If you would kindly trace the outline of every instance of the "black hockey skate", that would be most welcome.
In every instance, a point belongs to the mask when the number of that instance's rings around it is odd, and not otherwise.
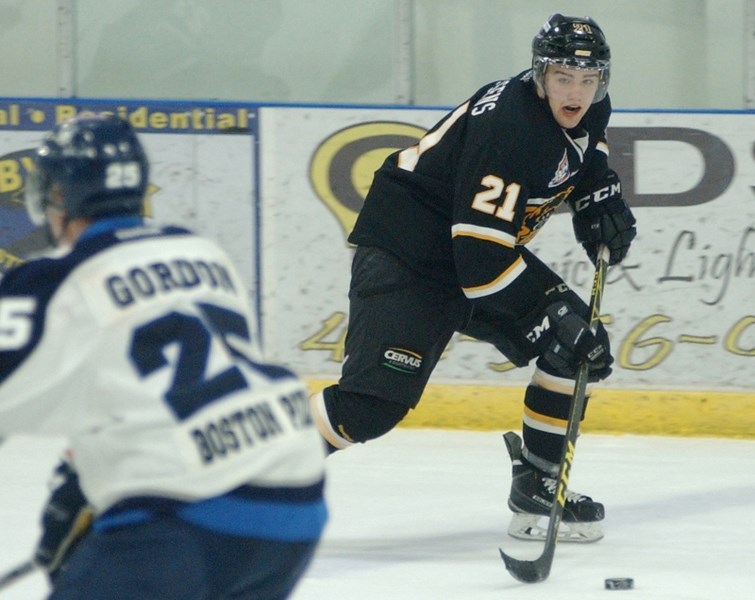
[[[544,541],[557,483],[555,478],[532,465],[522,455],[522,440],[515,432],[509,432],[503,435],[512,463],[512,480],[508,505],[513,514],[508,531],[509,535],[519,539]],[[559,541],[585,543],[599,541],[604,536],[600,523],[604,516],[604,506],[589,497],[567,490],[561,525],[558,534]]]

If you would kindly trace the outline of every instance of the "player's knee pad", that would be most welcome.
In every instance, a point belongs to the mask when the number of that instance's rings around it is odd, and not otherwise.
[[[356,443],[365,442],[383,435],[395,427],[407,414],[409,407],[370,395],[344,391],[334,384],[313,397],[313,409],[318,429],[333,450],[342,449]]]
[[[549,389],[530,382],[526,390],[524,403],[529,413],[535,417],[542,417],[544,421],[551,421],[554,419],[564,421],[568,419],[571,402],[571,393],[566,393],[565,389],[561,390]],[[589,396],[586,396],[583,412],[580,416],[580,420],[584,419]]]

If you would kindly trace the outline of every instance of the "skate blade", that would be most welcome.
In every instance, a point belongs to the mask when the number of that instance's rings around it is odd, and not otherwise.
[[[514,513],[508,529],[508,534],[517,539],[532,541],[545,541],[549,517],[545,515],[537,515],[525,513]],[[558,532],[558,541],[570,543],[593,543],[602,539],[604,535],[600,522],[567,522],[561,521]]]

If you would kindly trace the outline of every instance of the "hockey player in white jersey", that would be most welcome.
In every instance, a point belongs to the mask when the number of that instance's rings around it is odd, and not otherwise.
[[[68,437],[73,464],[66,474],[78,473],[81,489],[95,516],[90,530],[54,581],[51,600],[286,599],[310,561],[327,518],[323,497],[324,451],[310,414],[305,385],[288,369],[263,362],[245,286],[225,252],[214,243],[179,227],[145,227],[140,215],[148,178],[148,161],[132,126],[117,117],[84,115],[55,127],[38,149],[26,201],[34,222],[45,225],[57,248],[52,255],[35,259],[8,272],[0,284],[0,436],[22,432]]]

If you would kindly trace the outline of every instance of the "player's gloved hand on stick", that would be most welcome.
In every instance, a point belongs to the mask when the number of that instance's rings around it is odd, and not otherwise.
[[[90,529],[93,516],[93,511],[79,485],[78,475],[70,463],[64,459],[56,468],[50,485],[51,495],[42,514],[41,525],[43,531],[35,552],[34,561],[45,570],[52,583],[65,566],[70,556]]]
[[[558,371],[567,374],[575,373],[576,369],[583,361],[587,361],[591,379],[603,379],[610,375],[613,358],[608,350],[591,331],[588,323],[576,313],[568,303],[560,300],[547,306],[540,316],[525,335],[534,345],[538,354]]]
[[[594,265],[596,262],[598,250],[601,244],[605,244],[610,252],[609,265],[620,263],[625,257],[636,234],[636,220],[630,208],[621,193],[621,184],[617,174],[610,170],[595,192],[573,203],[573,227],[577,241],[581,243]]]

